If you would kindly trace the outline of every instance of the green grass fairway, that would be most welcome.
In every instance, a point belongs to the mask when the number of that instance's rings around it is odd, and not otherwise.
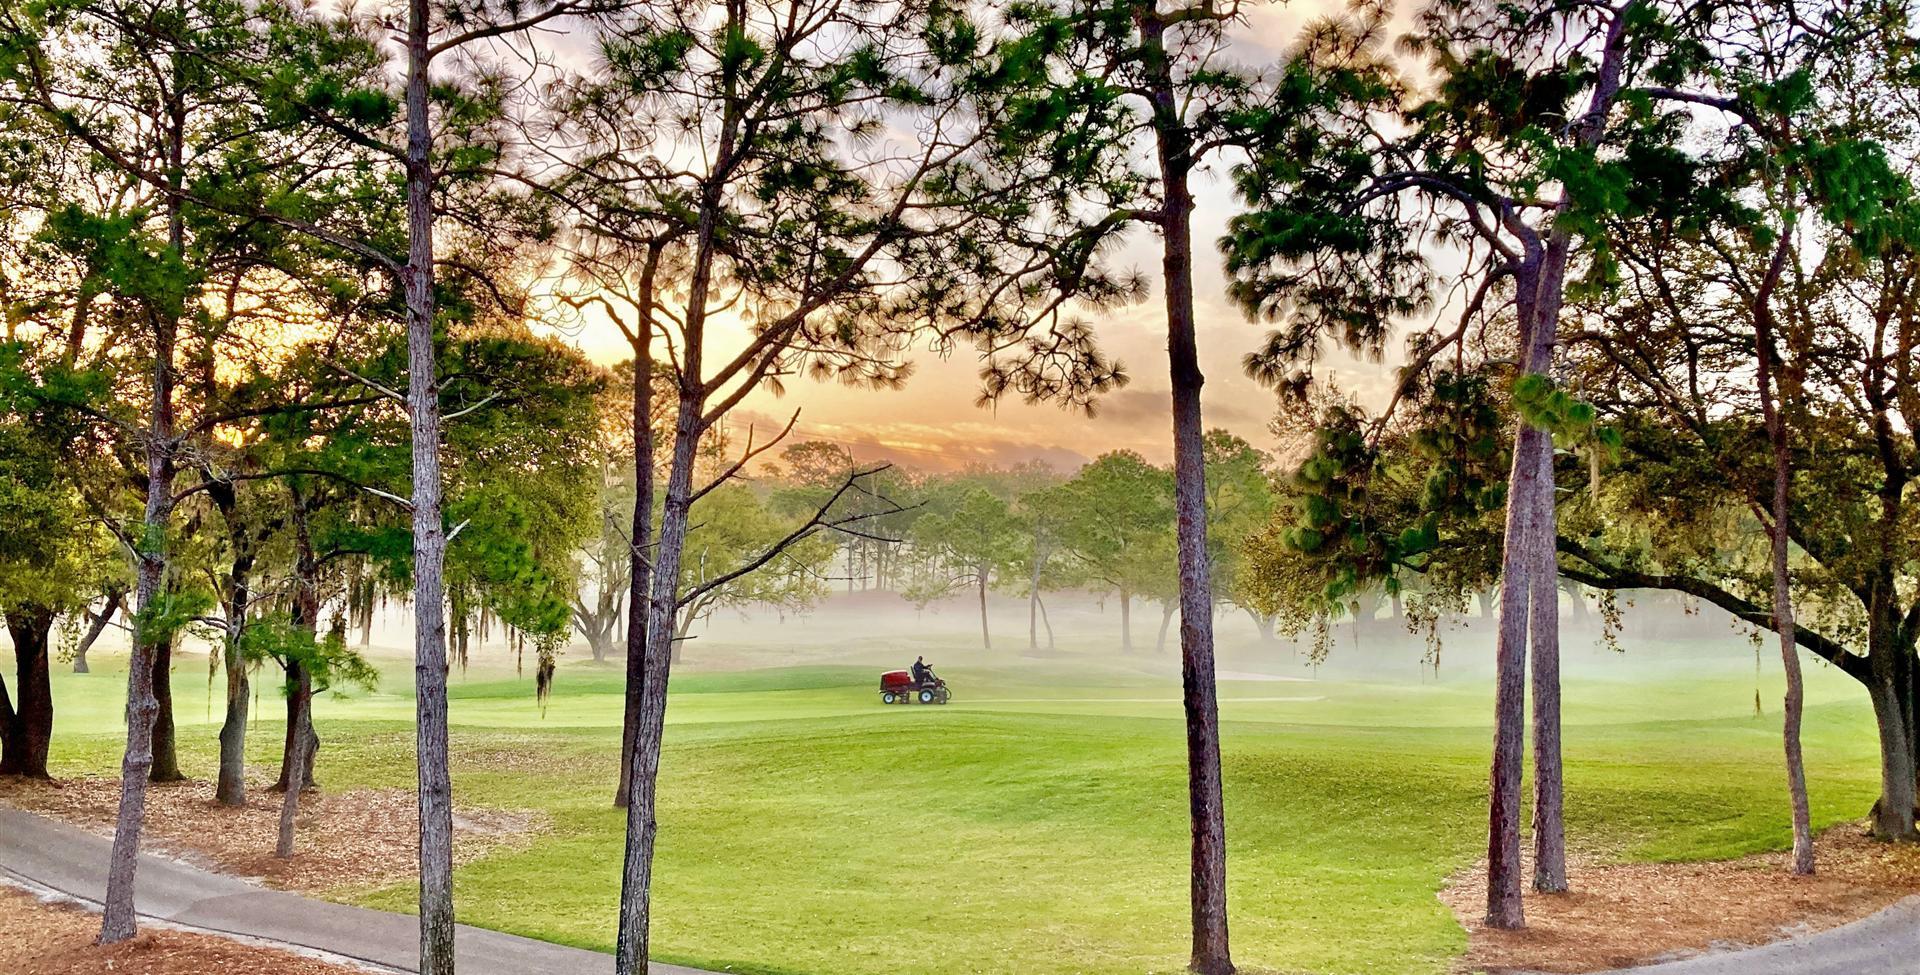
[[[935,659],[958,693],[948,708],[879,705],[873,665],[803,666],[725,673],[690,670],[675,678],[663,775],[654,940],[660,960],[762,975],[937,975],[1179,972],[1186,962],[1187,824],[1178,682],[1166,665],[1079,675],[1090,654],[1039,661],[982,656],[957,642]],[[1439,973],[1464,948],[1464,934],[1433,895],[1447,875],[1475,861],[1483,832],[1490,689],[1486,678],[1463,673],[1438,680],[1223,680],[1233,953],[1248,972]],[[1603,658],[1566,686],[1570,821],[1576,845],[1634,859],[1718,858],[1782,846],[1788,835],[1779,741],[1777,659],[1759,680],[1751,650],[1735,636],[1710,648],[1658,647],[1616,665]],[[455,786],[460,803],[546,810],[554,828],[526,849],[472,863],[457,874],[461,920],[572,945],[611,948],[624,816],[610,807],[620,716],[618,668],[569,661],[545,716],[534,706],[531,682],[498,665],[454,678]],[[410,670],[394,659],[381,692],[320,701],[321,780],[329,788],[412,785]],[[1865,698],[1843,675],[1814,667],[1806,736],[1816,826],[1862,815],[1875,795],[1877,761]],[[121,659],[105,656],[91,677],[57,677],[56,774],[109,773],[119,761]],[[188,657],[174,677],[183,761],[191,775],[212,774],[218,702],[203,696],[204,666]],[[1222,669],[1314,676],[1282,649],[1269,661],[1241,655]],[[408,911],[415,893],[406,883],[351,895],[366,905]],[[255,762],[277,761],[280,725],[263,719],[251,738]],[[269,689],[256,713],[279,714]],[[1753,715],[1757,680],[1767,713]]]

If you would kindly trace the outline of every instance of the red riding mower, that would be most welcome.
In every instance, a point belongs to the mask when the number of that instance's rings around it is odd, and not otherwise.
[[[879,690],[884,704],[906,703],[915,700],[923,704],[947,704],[952,697],[945,681],[930,673],[925,681],[916,681],[908,670],[897,670],[882,673]]]

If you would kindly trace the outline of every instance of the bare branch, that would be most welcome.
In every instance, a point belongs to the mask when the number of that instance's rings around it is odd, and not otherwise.
[[[752,460],[783,441],[793,431],[801,410],[796,409],[779,434],[764,444],[756,447],[753,442],[753,427],[749,425],[747,445],[744,452],[737,461],[707,484],[692,493],[689,498],[690,505],[734,477]]]

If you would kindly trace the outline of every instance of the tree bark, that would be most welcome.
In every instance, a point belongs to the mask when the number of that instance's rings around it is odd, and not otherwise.
[[[1556,498],[1552,432],[1542,431],[1537,450],[1538,477],[1531,487],[1530,503],[1534,505],[1533,534],[1524,540],[1531,574],[1526,583],[1532,607],[1530,652],[1533,666],[1535,888],[1546,894],[1568,890],[1564,833],[1564,790],[1562,764]],[[1559,315],[1563,300],[1565,270],[1572,250],[1572,232],[1557,226],[1548,237],[1539,271],[1529,328],[1525,333],[1528,371],[1550,377],[1557,344]],[[1616,45],[1620,29],[1616,24],[1609,47],[1613,82],[1603,81],[1592,102],[1592,112],[1606,112],[1608,84],[1617,84],[1619,67]],[[1597,143],[1601,129],[1589,129],[1582,139]]]
[[[125,588],[108,591],[102,610],[97,614],[88,612],[89,626],[76,648],[72,672],[78,674],[90,673],[88,655],[91,649],[110,624],[114,615],[122,609],[126,593]]]
[[[155,638],[148,631],[147,615],[159,590],[166,563],[162,551],[140,555],[136,593],[135,635],[129,662],[126,716],[128,744],[123,757],[121,790],[109,867],[100,943],[109,944],[127,940],[137,933],[134,905],[134,888],[149,773],[153,765],[153,727],[158,705],[154,697],[153,678],[156,643],[164,643],[168,637]],[[149,487],[149,525],[157,522],[162,533],[165,529],[165,488]],[[160,478],[149,478],[152,485],[159,485]]]
[[[1490,765],[1490,780],[1486,924],[1493,928],[1516,929],[1525,926],[1522,878],[1520,793],[1522,785],[1525,743],[1525,705],[1530,593],[1530,545],[1541,509],[1535,502],[1543,469],[1542,452],[1550,456],[1551,442],[1545,432],[1521,418],[1515,435],[1504,527],[1496,645],[1496,684],[1493,755]],[[1518,262],[1514,272],[1525,372],[1537,372],[1534,341],[1539,275],[1537,257]]]
[[[978,575],[978,599],[984,651],[991,651],[991,642],[988,623],[988,590],[989,574],[987,569],[982,568]]]
[[[1499,637],[1497,646],[1496,743],[1492,774],[1487,924],[1508,929],[1525,925],[1519,878],[1518,815],[1525,675],[1530,602],[1534,603],[1532,640],[1536,777],[1536,889],[1550,892],[1565,889],[1563,790],[1561,771],[1556,536],[1554,532],[1552,436],[1523,419],[1516,437],[1503,554]],[[1548,231],[1544,244],[1517,262],[1514,271],[1523,374],[1551,376],[1566,267],[1572,248],[1572,230],[1557,225]],[[1619,85],[1624,31],[1631,12],[1616,10],[1589,110],[1576,125],[1575,136],[1583,145],[1596,146],[1605,133],[1605,118]]]
[[[1042,565],[1045,559],[1045,555],[1039,534],[1036,533],[1030,568],[1029,593],[1029,650],[1038,650],[1038,618],[1040,614],[1040,589],[1039,585]]]
[[[12,703],[4,673],[0,671],[0,775],[11,774],[12,753],[14,748],[10,736],[7,732],[15,723],[16,713]]]
[[[1889,619],[1883,634],[1901,634],[1886,637],[1886,646],[1892,651],[1890,665],[1894,690],[1893,697],[1900,712],[1905,738],[1903,743],[1906,766],[1914,771],[1915,777],[1920,777],[1920,671],[1915,665],[1917,659],[1914,651],[1913,634],[1900,627],[1895,619]],[[1920,839],[1920,834],[1908,834],[1916,839]],[[1912,819],[1903,825],[1912,826]],[[1870,623],[1870,641],[1873,639]]]
[[[289,750],[283,761],[282,774],[284,791],[275,856],[282,859],[292,858],[295,848],[295,828],[301,793],[311,785],[311,765],[318,742],[312,728],[311,707],[313,688],[311,670],[296,658],[287,660],[288,737]],[[292,492],[296,531],[297,565],[292,617],[293,625],[311,641],[316,637],[320,602],[318,566],[307,530],[301,495],[297,489]]]
[[[1165,23],[1151,12],[1140,19],[1143,66],[1151,107],[1162,192],[1160,218],[1172,401],[1183,700],[1186,721],[1191,838],[1190,895],[1192,930],[1191,970],[1202,975],[1229,975],[1236,970],[1231,960],[1227,911],[1225,825],[1212,624],[1213,603],[1206,533],[1206,504],[1201,394],[1204,378],[1198,359],[1193,297],[1190,172],[1193,163],[1191,137],[1181,116],[1164,39]]]
[[[1529,580],[1534,742],[1534,788],[1533,833],[1535,857],[1533,888],[1540,893],[1563,893],[1569,889],[1566,864],[1560,694],[1558,576],[1556,549],[1557,524],[1553,494],[1553,452],[1551,434],[1544,434],[1545,445],[1539,454],[1540,486],[1536,489],[1533,534],[1527,542],[1534,572]]]
[[[1520,830],[1520,803],[1525,741],[1526,645],[1529,609],[1525,540],[1532,532],[1538,509],[1531,503],[1532,482],[1537,481],[1541,467],[1539,456],[1546,434],[1522,420],[1516,438],[1505,523],[1496,650],[1495,734],[1490,776],[1487,906],[1486,923],[1491,927],[1509,929],[1524,927]]]
[[[1558,576],[1552,433],[1540,430],[1531,460],[1539,469],[1526,503],[1535,508],[1531,535],[1519,539],[1530,555],[1524,561],[1533,574],[1525,589],[1503,588],[1503,594],[1531,599],[1535,750],[1535,889],[1545,893],[1567,890],[1565,855],[1559,671]],[[1518,302],[1526,372],[1550,377],[1557,343],[1566,271],[1573,245],[1573,231],[1555,216],[1534,274],[1515,274],[1516,286],[1525,290]],[[1606,136],[1608,114],[1619,92],[1628,46],[1628,28],[1636,18],[1637,0],[1630,0],[1613,12],[1586,113],[1569,126],[1577,144],[1596,149]],[[1513,919],[1523,924],[1517,890],[1512,892]],[[1493,923],[1494,884],[1489,874],[1489,924]],[[1507,639],[1506,614],[1503,606],[1501,642]],[[1509,507],[1523,502],[1510,493]],[[1515,471],[1522,463],[1516,450]],[[1509,534],[1508,546],[1517,540]]]
[[[159,706],[154,689],[155,663],[173,635],[154,631],[150,620],[166,574],[175,462],[174,457],[173,359],[178,319],[163,312],[154,316],[155,353],[152,406],[146,448],[147,494],[136,560],[135,614],[126,706],[127,745],[122,760],[122,781],[104,899],[100,944],[112,944],[132,938],[137,932],[134,898],[136,873],[150,771],[154,766],[154,725]],[[172,109],[169,154],[177,187],[184,136],[184,109],[176,99]],[[176,255],[184,253],[184,227],[178,195],[169,195],[170,247]]]
[[[656,793],[674,638],[681,564],[687,530],[702,405],[698,393],[683,386],[677,410],[672,454],[644,628],[647,638],[641,677],[641,703],[630,772],[632,787],[628,811],[616,956],[616,975],[643,975],[648,970],[651,874],[657,830]],[[698,375],[697,349],[688,348],[687,375]],[[694,293],[705,294],[705,283],[697,267]],[[703,228],[710,242],[711,227]]]
[[[305,770],[311,755],[305,736],[297,736],[292,739],[296,749],[286,765],[291,775],[283,796],[275,854],[279,859],[290,859],[295,853],[295,828],[301,794],[308,786]],[[289,693],[291,698],[301,698],[299,711],[309,714],[312,692],[311,680],[305,668],[294,667],[295,682]]]
[[[1042,599],[1038,603],[1041,620],[1047,635],[1047,642],[1046,649],[1050,651],[1055,650],[1055,634],[1050,622],[1050,617]]]
[[[1122,631],[1122,651],[1131,655],[1134,649],[1131,636],[1130,610],[1131,594],[1125,589],[1119,590],[1120,616]]]
[[[156,646],[153,663],[153,692],[157,706],[153,734],[154,759],[150,773],[150,781],[157,783],[183,782],[187,778],[179,765],[176,733],[171,692],[171,670],[174,641],[170,640]]]
[[[1872,810],[1874,836],[1886,840],[1917,840],[1915,827],[1916,766],[1914,741],[1910,733],[1910,702],[1902,699],[1911,693],[1911,675],[1902,672],[1900,657],[1912,655],[1910,649],[1895,645],[1879,607],[1869,607],[1869,641],[1871,673],[1866,684],[1874,710],[1881,748],[1882,772],[1882,796]]]
[[[1784,433],[1781,428],[1774,445],[1775,459],[1773,513],[1774,527],[1772,544],[1773,612],[1780,643],[1786,680],[1783,723],[1783,742],[1792,818],[1793,840],[1793,873],[1811,876],[1815,871],[1815,858],[1801,740],[1801,729],[1804,705],[1804,685],[1797,648],[1796,625],[1791,600],[1787,531],[1790,471]]]
[[[1038,635],[1039,631],[1038,610],[1038,592],[1030,589],[1029,598],[1029,651],[1035,651],[1039,649]]]
[[[631,344],[635,353],[630,430],[634,443],[635,497],[629,543],[629,583],[626,631],[626,672],[621,760],[614,805],[625,809],[630,803],[635,765],[635,751],[645,699],[648,621],[651,589],[651,555],[655,469],[651,407],[652,387],[651,308],[659,251],[651,250],[643,265],[640,284],[640,312]]]
[[[700,186],[696,229],[682,330],[683,339],[672,445],[660,527],[647,597],[640,707],[630,765],[631,792],[628,806],[615,965],[616,975],[646,975],[649,957],[651,875],[657,830],[656,793],[670,671],[673,664],[681,569],[692,497],[692,484],[699,439],[704,430],[703,342],[717,241],[721,184],[710,180]],[[724,125],[715,165],[722,170],[733,163],[735,132]],[[657,255],[649,254],[649,272]]]
[[[407,402],[411,426],[415,632],[416,741],[419,830],[419,975],[451,975],[455,971],[452,872],[452,810],[447,721],[447,671],[444,570],[446,539],[442,522],[441,417],[435,355],[433,164],[429,98],[432,25],[429,0],[408,0],[406,38],[408,65],[406,85],[407,144],[406,157],[408,260],[403,273],[407,310],[409,388]]]
[[[311,696],[303,698],[293,692],[298,686],[311,680],[306,668],[298,660],[289,660],[286,665],[285,682],[288,693],[285,705],[286,720],[279,773],[269,791],[281,794],[290,787],[297,762],[302,787],[309,790],[317,788],[316,762],[321,742],[312,723]]]
[[[1767,272],[1754,298],[1756,341],[1757,387],[1773,462],[1771,546],[1772,598],[1771,613],[1779,640],[1786,683],[1783,713],[1783,747],[1789,791],[1793,834],[1792,872],[1806,877],[1816,872],[1801,737],[1804,703],[1804,683],[1798,654],[1789,562],[1791,458],[1785,423],[1778,404],[1773,314],[1769,299],[1784,271],[1793,234],[1781,234]]]
[[[219,763],[215,800],[224,805],[239,807],[246,804],[245,751],[251,690],[247,662],[243,656],[241,647],[251,602],[250,580],[254,559],[251,536],[237,517],[236,499],[231,485],[215,485],[208,492],[227,524],[233,553],[229,569],[223,653],[223,664],[226,674],[226,700],[225,715],[219,735]]]
[[[215,801],[224,805],[237,807],[246,805],[245,767],[245,749],[251,692],[247,666],[238,650],[237,641],[230,636],[224,651],[227,679],[225,716],[219,735],[219,765]]]
[[[54,707],[50,682],[50,643],[55,614],[50,607],[27,605],[18,607],[6,613],[6,623],[14,644],[18,701],[12,706],[0,710],[0,730],[4,735],[4,742],[0,744],[0,773],[43,779],[49,778],[48,755],[53,723]]]

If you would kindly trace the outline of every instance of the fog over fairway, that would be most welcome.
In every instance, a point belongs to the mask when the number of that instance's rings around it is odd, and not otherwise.
[[[1027,600],[994,594],[988,608],[993,651],[982,650],[978,602],[971,594],[919,606],[891,591],[836,592],[808,611],[780,612],[760,606],[719,610],[692,628],[674,672],[683,681],[697,675],[796,667],[846,667],[849,684],[865,691],[882,670],[906,668],[919,655],[947,675],[980,667],[1030,675],[1060,689],[1019,700],[971,695],[962,681],[956,686],[957,706],[1067,704],[1089,697],[1088,685],[1131,690],[1126,697],[1177,704],[1179,694],[1178,624],[1169,625],[1164,645],[1156,649],[1162,616],[1158,604],[1136,598],[1132,610],[1133,651],[1122,651],[1118,600],[1066,593],[1047,594],[1046,609],[1053,632],[1036,625],[1038,649],[1030,648]],[[1325,701],[1315,681],[1408,687],[1443,686],[1464,691],[1491,686],[1494,622],[1472,607],[1466,615],[1444,617],[1437,627],[1437,658],[1426,631],[1412,632],[1384,601],[1373,619],[1344,618],[1329,624],[1325,659],[1314,661],[1315,632],[1264,639],[1246,612],[1224,605],[1216,617],[1220,693],[1228,720],[1237,718],[1235,703],[1297,704],[1298,720],[1318,721],[1313,705]],[[1717,715],[1753,714],[1757,691],[1762,714],[1778,713],[1782,665],[1771,645],[1756,648],[1751,629],[1712,605],[1691,604],[1664,592],[1622,593],[1619,631],[1610,646],[1591,595],[1583,612],[1562,596],[1563,671],[1567,681],[1667,685],[1681,693],[1693,679],[1711,677],[1719,699],[1699,702]],[[389,673],[397,673],[395,659],[411,654],[411,614],[403,605],[391,604],[379,611],[368,654]],[[1814,702],[1852,699],[1861,693],[1854,681],[1818,659],[1805,655]],[[621,658],[595,664],[585,644],[576,640],[560,657],[559,681],[622,670]],[[513,652],[497,633],[470,653],[474,677],[492,679],[514,663]],[[1379,703],[1390,717],[1393,697],[1384,693]]]

